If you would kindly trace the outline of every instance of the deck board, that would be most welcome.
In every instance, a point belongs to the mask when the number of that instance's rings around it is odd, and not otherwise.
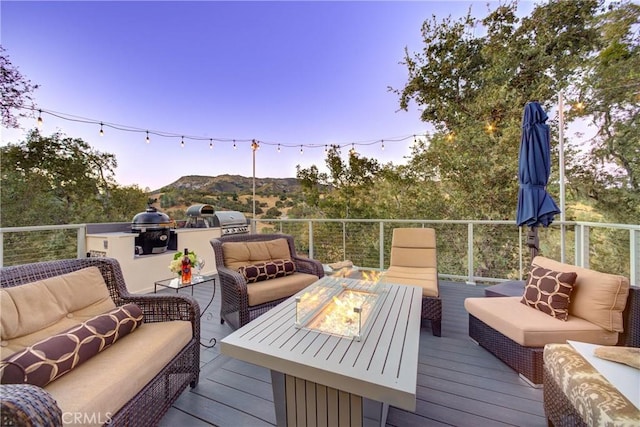
[[[542,390],[529,387],[515,372],[488,352],[471,341],[468,336],[468,318],[463,306],[464,297],[484,296],[484,287],[441,281],[440,286],[443,304],[442,337],[434,337],[429,326],[421,328],[419,351],[417,401],[416,411],[412,412],[390,407],[386,426],[410,427],[415,426],[467,425],[498,426],[512,425],[529,426],[546,426],[542,403]],[[221,355],[218,345],[212,349],[201,348],[201,373],[198,388],[185,390],[160,423],[161,426],[190,425],[197,426],[214,425],[221,426],[275,426],[275,413],[271,388],[271,376],[268,369]],[[220,301],[218,288],[214,301],[202,318],[202,342],[214,337],[218,340],[232,332],[228,325],[221,325],[219,319]],[[211,296],[211,287],[195,286],[194,296],[204,308]]]

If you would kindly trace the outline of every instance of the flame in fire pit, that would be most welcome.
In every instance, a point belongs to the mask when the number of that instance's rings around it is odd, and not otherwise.
[[[361,328],[365,323],[377,298],[375,294],[350,290],[345,290],[333,297],[331,301],[308,325],[309,328],[329,333],[346,336],[359,336]]]

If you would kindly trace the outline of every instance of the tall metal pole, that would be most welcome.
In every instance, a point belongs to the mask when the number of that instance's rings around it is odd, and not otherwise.
[[[256,215],[256,172],[255,165],[256,151],[259,147],[259,145],[254,138],[251,145],[252,150],[253,166],[253,188],[252,199],[253,211],[252,209],[254,228],[256,225],[256,221],[255,223]]]
[[[560,228],[561,232],[561,262],[565,263],[565,253],[566,249],[565,244],[565,231],[566,233],[564,222],[566,218],[565,211],[565,180],[564,141],[564,100],[563,93],[559,92],[558,96],[559,110],[559,144],[558,148],[559,152],[559,162],[560,206],[560,216],[561,224]]]

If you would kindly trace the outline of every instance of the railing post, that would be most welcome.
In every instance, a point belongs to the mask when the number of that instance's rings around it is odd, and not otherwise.
[[[519,243],[518,247],[519,251],[519,280],[522,281],[523,279],[523,252],[522,247],[523,249],[522,240],[522,227],[518,227],[519,235]]]
[[[468,277],[467,284],[474,285],[476,284],[474,277],[474,267],[473,234],[474,232],[473,227],[473,223],[469,223],[468,226],[468,255],[467,253],[468,259]]]
[[[83,225],[77,228],[77,258],[85,258],[86,256],[86,225]]]
[[[630,230],[630,283],[636,286],[640,286],[640,230]]]
[[[575,236],[574,237],[574,263],[577,267],[582,265],[582,226],[581,224],[575,224],[574,229]]]
[[[309,220],[309,258],[313,259],[314,258],[314,254],[313,233],[313,222]]]
[[[589,227],[585,225],[581,224],[576,224],[575,233],[575,265],[581,267],[585,268],[589,268]]]
[[[379,261],[380,265],[379,266],[380,270],[384,270],[384,222],[380,220],[379,233]]]
[[[343,257],[343,261],[346,260],[346,223],[344,222],[342,222],[342,241]]]

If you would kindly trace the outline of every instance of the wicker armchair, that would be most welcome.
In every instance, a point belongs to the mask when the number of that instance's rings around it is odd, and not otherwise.
[[[311,274],[320,278],[324,276],[324,272],[321,262],[312,259],[299,257],[296,253],[293,236],[284,234],[240,234],[211,239],[210,243],[214,251],[221,292],[221,324],[227,322],[235,329],[243,326],[288,298],[289,296],[260,304],[250,307],[247,289],[247,283],[241,274],[233,269],[226,267],[223,251],[223,244],[227,242],[254,242],[267,241],[280,238],[286,239],[292,260],[295,265],[296,272]]]
[[[0,285],[5,288],[21,285],[71,272],[92,266],[99,269],[106,283],[111,297],[117,306],[135,302],[143,311],[145,323],[162,322],[176,320],[189,320],[192,325],[192,338],[184,348],[134,397],[130,400],[116,413],[111,416],[109,426],[126,425],[148,426],[157,425],[165,413],[189,384],[194,388],[198,383],[200,367],[200,310],[198,304],[190,296],[154,294],[136,295],[128,293],[118,260],[109,258],[84,258],[36,263],[0,268]],[[37,386],[25,384],[0,385],[2,425],[42,425],[53,426],[62,425],[62,413],[49,393]]]

